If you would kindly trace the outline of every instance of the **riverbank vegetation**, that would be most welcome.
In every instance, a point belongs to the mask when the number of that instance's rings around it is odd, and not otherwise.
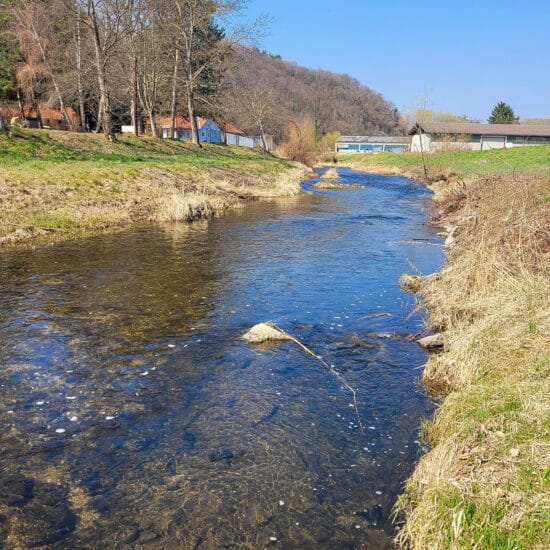
[[[423,155],[430,181],[435,181],[439,179],[462,181],[470,177],[476,178],[480,176],[497,174],[512,177],[519,175],[537,176],[550,178],[550,146],[532,146],[507,149],[496,149],[485,151],[469,151],[430,153]],[[391,173],[407,175],[424,180],[422,155],[418,153],[395,154],[391,153],[382,153],[378,154],[341,154],[337,155],[339,164],[348,165],[360,170],[387,173]]]
[[[57,240],[121,226],[136,221],[157,220],[166,221],[175,220],[188,221],[213,215],[248,198],[280,196],[297,193],[300,189],[299,182],[306,174],[305,169],[264,152],[220,145],[206,145],[200,149],[187,142],[125,136],[113,144],[94,134],[77,134],[60,131],[30,130],[15,130],[11,136],[0,133],[0,245],[40,239]]]
[[[431,355],[423,374],[424,384],[430,392],[444,397],[440,409],[422,431],[433,449],[420,461],[396,509],[406,519],[396,539],[400,546],[410,548],[474,548],[497,549],[547,548],[550,544],[550,349],[547,341],[550,331],[550,147],[531,147],[474,153],[427,154],[427,162],[434,179],[433,221],[447,229],[447,262],[441,272],[426,279],[419,292],[419,304],[427,309],[430,329],[443,335],[444,351]],[[391,171],[422,177],[419,155],[386,155],[356,156],[353,165]]]

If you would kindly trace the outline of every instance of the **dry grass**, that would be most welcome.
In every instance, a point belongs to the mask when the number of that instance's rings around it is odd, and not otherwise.
[[[13,139],[0,134],[0,246],[40,240],[57,240],[105,230],[112,230],[138,220],[180,220],[191,221],[216,214],[226,208],[240,204],[244,199],[291,195],[299,192],[299,183],[307,174],[306,168],[263,153],[240,148],[209,145],[200,150],[186,143],[169,140],[156,140],[149,138],[122,138],[116,143],[107,142],[99,136],[30,130],[20,132]]]
[[[345,189],[346,185],[329,180],[325,180],[315,183],[313,186],[314,189],[325,190],[332,190]],[[348,188],[352,186],[347,186]]]
[[[433,449],[421,460],[398,506],[407,519],[396,541],[402,546],[413,548],[546,548],[550,546],[550,259],[549,185],[545,179],[490,177],[459,188],[436,201],[436,219],[456,228],[448,252],[448,263],[437,277],[430,278],[421,291],[422,301],[428,307],[430,323],[435,329],[445,331],[445,352],[430,359],[424,373],[425,386],[446,396],[439,411],[425,431]]]
[[[320,176],[322,180],[323,179],[334,180],[339,179],[339,175],[336,169],[337,168],[332,167],[328,169]]]

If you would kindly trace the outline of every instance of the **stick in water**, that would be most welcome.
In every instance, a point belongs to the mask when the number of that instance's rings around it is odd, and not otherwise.
[[[342,385],[352,394],[353,404],[361,433],[365,433],[363,424],[362,424],[358,409],[356,392],[349,384],[344,377],[323,359],[322,356],[316,354],[306,346],[299,340],[286,332],[272,322],[264,322],[253,326],[242,338],[248,342],[257,343],[264,342],[268,340],[290,340],[299,346],[306,354],[310,355],[320,361],[331,374],[335,376]]]

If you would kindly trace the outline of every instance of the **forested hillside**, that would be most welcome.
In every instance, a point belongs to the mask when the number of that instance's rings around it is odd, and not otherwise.
[[[248,131],[256,131],[260,122],[266,126],[265,130],[278,138],[282,136],[290,119],[307,115],[312,119],[319,135],[327,132],[338,131],[342,134],[361,135],[381,135],[396,132],[399,117],[396,108],[380,94],[363,85],[348,75],[309,69],[255,49],[239,49],[235,54],[234,62],[228,70],[229,92],[225,102],[225,109],[231,119]]]

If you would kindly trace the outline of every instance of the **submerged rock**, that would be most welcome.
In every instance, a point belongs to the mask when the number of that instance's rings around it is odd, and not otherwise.
[[[346,187],[346,185],[342,184],[329,180],[326,180],[315,183],[313,186],[314,189],[328,190],[337,189],[342,189]]]

